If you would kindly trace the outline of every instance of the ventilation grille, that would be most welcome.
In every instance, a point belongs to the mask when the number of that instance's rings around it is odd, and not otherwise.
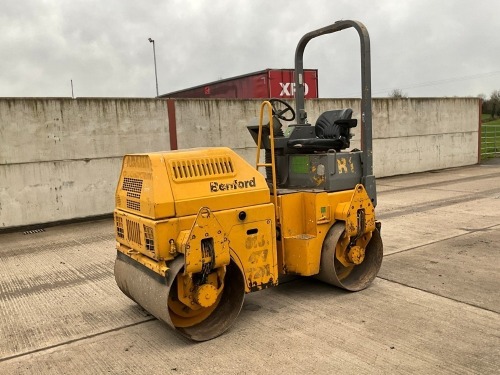
[[[128,240],[134,242],[139,245],[142,245],[140,229],[140,227],[139,223],[130,220],[126,220],[127,228],[127,234]]]
[[[145,225],[143,225],[144,231],[145,240],[145,244],[146,250],[148,250],[154,252],[155,248],[154,247],[154,233],[152,228]]]
[[[128,192],[127,193],[127,197],[136,198],[136,199],[140,199],[140,193]]]
[[[124,238],[124,234],[123,221],[121,217],[115,217],[116,228],[116,232],[117,236],[123,239]]]
[[[130,209],[134,210],[139,211],[141,210],[140,206],[140,202],[132,201],[128,199],[127,198],[126,205],[128,209]]]
[[[30,230],[23,232],[23,236],[24,235],[34,234],[44,232],[46,231],[42,228],[38,229]]]
[[[235,174],[233,164],[230,157],[218,157],[216,158],[208,158],[192,160],[193,159],[185,160],[174,160],[170,161],[171,174],[174,181],[196,180],[214,176],[234,176]]]
[[[133,198],[140,199],[140,195],[142,190],[143,181],[144,180],[125,177],[123,181],[122,189],[127,192],[127,196]]]

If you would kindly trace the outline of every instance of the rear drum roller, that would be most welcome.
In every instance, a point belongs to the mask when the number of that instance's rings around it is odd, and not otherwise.
[[[115,279],[122,292],[158,319],[163,321],[187,338],[197,341],[206,341],[221,335],[231,326],[239,314],[243,303],[245,291],[244,278],[239,268],[232,261],[226,268],[223,288],[219,295],[205,307],[190,308],[181,302],[178,297],[178,283],[182,282],[184,259],[180,255],[169,264],[168,278],[164,278],[138,263],[118,251],[114,269]],[[214,290],[206,288],[205,293],[210,294]]]
[[[358,291],[368,287],[377,275],[382,263],[383,251],[383,244],[378,229],[374,230],[363,254],[364,258],[359,264],[354,264],[346,266],[339,261],[336,256],[336,246],[342,246],[342,240],[344,235],[345,227],[344,223],[336,223],[329,230],[325,238],[322,249],[320,267],[320,272],[314,277],[322,281],[350,291]]]

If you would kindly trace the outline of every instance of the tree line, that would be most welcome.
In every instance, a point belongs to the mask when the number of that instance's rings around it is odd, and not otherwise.
[[[485,95],[479,95],[479,96],[482,100],[482,113],[491,115],[492,118],[495,118],[500,117],[500,90],[494,90],[491,94],[489,98],[488,97],[487,99]]]

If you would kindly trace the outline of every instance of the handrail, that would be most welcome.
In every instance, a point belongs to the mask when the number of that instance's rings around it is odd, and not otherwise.
[[[263,101],[260,107],[260,113],[259,128],[257,142],[256,167],[257,171],[261,167],[271,167],[272,171],[272,186],[274,199],[275,213],[276,222],[279,223],[278,201],[275,162],[274,132],[273,123],[272,106],[269,101]],[[270,139],[271,163],[260,163],[260,156],[262,141],[263,115],[265,106],[269,107],[268,108],[268,116],[270,120],[269,124],[270,130]]]

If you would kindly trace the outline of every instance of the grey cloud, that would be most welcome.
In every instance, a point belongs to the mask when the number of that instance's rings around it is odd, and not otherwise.
[[[341,19],[357,19],[366,24],[371,35],[373,92],[381,97],[392,88],[401,88],[411,96],[459,96],[487,94],[500,87],[500,74],[463,79],[474,74],[499,71],[498,64],[500,50],[495,28],[500,7],[497,0],[474,1],[386,0],[376,2],[359,0],[317,1],[280,0],[188,1],[173,0],[159,1],[72,1],[54,0],[48,1],[6,2],[0,17],[0,96],[71,96],[70,79],[74,80],[76,96],[155,96],[155,89],[152,47],[147,38],[155,38],[160,94],[211,81],[267,68],[292,68],[296,44],[303,34]],[[353,30],[312,41],[306,50],[305,66],[319,69],[320,95],[324,97],[359,96],[359,43]],[[451,82],[414,88],[415,84],[436,82],[451,77],[461,78]]]

